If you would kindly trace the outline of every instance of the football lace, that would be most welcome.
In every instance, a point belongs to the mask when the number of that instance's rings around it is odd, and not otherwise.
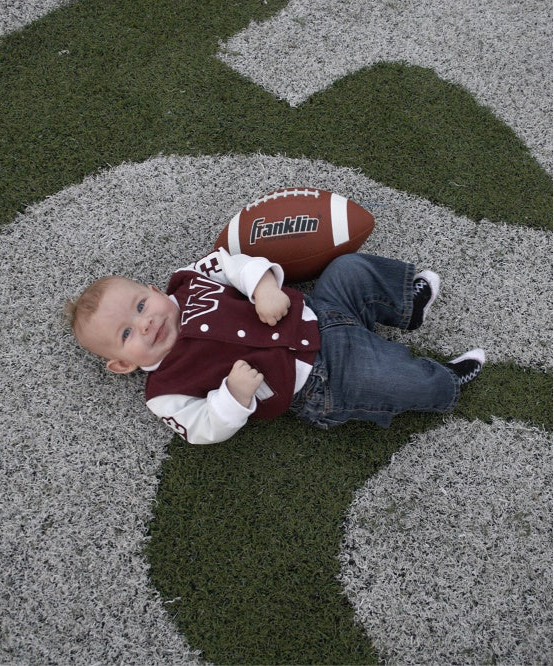
[[[320,194],[318,189],[313,189],[311,190],[307,188],[303,189],[296,189],[284,189],[267,194],[246,205],[245,207],[246,211],[260,204],[265,203],[271,200],[275,200],[281,197],[296,196],[313,196],[317,199]]]

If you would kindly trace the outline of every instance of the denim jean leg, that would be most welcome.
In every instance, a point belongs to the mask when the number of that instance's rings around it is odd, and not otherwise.
[[[406,411],[439,412],[450,412],[458,402],[460,387],[454,374],[437,362],[426,358],[412,357],[409,349],[398,343],[387,340],[359,325],[329,326],[322,330],[322,347],[308,391],[297,399],[293,409],[300,416],[324,428],[329,427],[353,420],[365,420],[374,422],[383,427],[388,427],[394,416]]]
[[[332,309],[354,318],[372,331],[375,323],[404,328],[408,325],[412,311],[412,287],[415,270],[413,265],[396,260],[367,254],[348,254],[337,258],[328,266],[320,277],[310,297],[310,304],[316,312],[320,309]]]

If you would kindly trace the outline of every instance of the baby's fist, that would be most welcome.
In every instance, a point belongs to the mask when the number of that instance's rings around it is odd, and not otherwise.
[[[249,406],[256,391],[263,382],[264,376],[244,360],[237,360],[234,364],[227,378],[227,388],[236,401],[245,407]]]
[[[259,281],[253,293],[256,312],[260,320],[270,326],[275,326],[281,319],[287,315],[291,304],[289,297],[280,288],[272,271],[268,270]]]

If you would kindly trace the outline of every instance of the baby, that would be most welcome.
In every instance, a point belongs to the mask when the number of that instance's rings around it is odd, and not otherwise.
[[[446,412],[452,410],[459,400],[460,388],[478,375],[486,359],[483,350],[477,348],[443,365],[429,358],[413,357],[405,345],[384,339],[373,330],[376,323],[411,331],[421,326],[438,294],[440,278],[430,270],[416,274],[413,264],[371,255],[353,254],[338,257],[324,270],[309,297],[285,285],[282,267],[263,258],[229,254],[221,249],[174,273],[165,292],[118,276],[105,277],[90,285],[66,310],[78,343],[105,360],[108,370],[126,374],[140,368],[148,373],[145,398],[149,408],[189,443],[202,444],[225,441],[247,423],[249,417],[272,419],[288,410],[324,429],[351,420],[368,420],[387,428],[395,414],[407,411]]]

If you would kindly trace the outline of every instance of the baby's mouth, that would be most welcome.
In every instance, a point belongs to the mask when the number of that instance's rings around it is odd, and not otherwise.
[[[164,321],[158,330],[154,342],[156,344],[161,342],[165,339],[167,330],[165,321]]]

